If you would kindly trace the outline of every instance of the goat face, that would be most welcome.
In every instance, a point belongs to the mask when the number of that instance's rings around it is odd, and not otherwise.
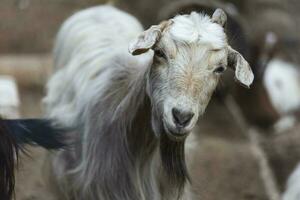
[[[229,67],[235,68],[237,80],[249,87],[253,80],[253,74],[248,64],[242,56],[228,45],[226,36],[223,29],[226,19],[225,13],[221,10],[217,9],[211,18],[207,16],[193,12],[189,15],[179,15],[174,18],[152,27],[145,31],[132,43],[129,49],[133,55],[137,55],[146,52],[150,49],[154,50],[153,63],[149,71],[148,83],[147,90],[153,106],[152,119],[152,124],[154,131],[157,135],[165,131],[171,139],[179,140],[183,140],[194,127],[199,116],[203,114],[223,72]]]

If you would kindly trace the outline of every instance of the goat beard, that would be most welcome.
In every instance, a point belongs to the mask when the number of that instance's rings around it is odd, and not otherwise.
[[[190,179],[187,170],[185,159],[185,140],[179,141],[171,140],[167,134],[164,128],[161,115],[154,109],[152,111],[152,127],[154,131],[155,135],[159,141],[159,148],[162,166],[164,172],[167,183],[174,188],[177,194],[177,198],[179,199],[183,191],[186,182]]]
[[[185,153],[184,149],[185,145],[185,140],[183,141],[174,141],[169,138],[166,133],[164,133],[160,135],[160,153],[162,165],[164,171],[166,175],[166,178],[169,184],[174,186],[175,189],[177,193],[178,198],[179,198],[183,191],[186,181],[189,180],[185,159]]]

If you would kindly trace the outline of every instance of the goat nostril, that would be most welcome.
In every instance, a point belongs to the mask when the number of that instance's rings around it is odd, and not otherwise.
[[[176,125],[182,127],[183,127],[187,126],[193,117],[194,115],[194,113],[186,111],[183,111],[176,108],[173,108],[172,111],[173,118]]]

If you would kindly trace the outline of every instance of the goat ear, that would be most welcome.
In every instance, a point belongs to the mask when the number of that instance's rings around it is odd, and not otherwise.
[[[222,9],[218,8],[219,9],[216,9],[212,16],[212,20],[213,22],[218,24],[222,26],[223,28],[225,25],[227,20],[227,16],[225,12]]]
[[[146,52],[153,47],[160,38],[162,33],[165,29],[171,25],[172,21],[170,20],[165,20],[167,21],[163,21],[158,25],[151,26],[149,29],[141,33],[134,41],[130,43],[129,48],[129,52],[133,55],[138,55]]]
[[[139,35],[134,41],[130,43],[129,48],[129,52],[133,55],[138,55],[146,52],[154,46],[160,37],[161,33],[161,29],[159,25],[154,25],[156,26],[151,26],[150,28]]]
[[[228,67],[233,68],[231,69],[235,70],[235,77],[240,83],[248,88],[249,88],[252,83],[254,79],[254,75],[248,63],[240,53],[233,49],[229,46],[228,49]]]

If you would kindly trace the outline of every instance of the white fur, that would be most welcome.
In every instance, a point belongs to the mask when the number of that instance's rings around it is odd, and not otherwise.
[[[185,42],[190,44],[198,41],[199,44],[206,44],[210,45],[214,49],[220,49],[224,48],[227,44],[226,36],[223,29],[219,24],[213,23],[210,17],[206,15],[193,12],[189,15],[179,15],[172,19],[173,23],[174,23],[171,27],[170,33],[174,40]]]
[[[297,121],[297,118],[295,116],[291,115],[287,115],[282,117],[274,124],[274,129],[277,133],[281,133],[290,129],[294,127]]]
[[[300,73],[296,66],[292,64],[279,59],[275,59],[268,63],[263,79],[263,82],[268,94],[272,104],[279,114],[285,115],[296,110],[300,108]]]
[[[77,114],[83,113],[82,109],[86,107],[91,94],[87,94],[95,91],[87,88],[94,88],[100,91],[102,87],[105,88],[105,84],[110,82],[112,70],[107,70],[101,74],[101,78],[96,74],[102,71],[104,62],[113,64],[113,56],[123,51],[127,58],[132,60],[137,63],[146,56],[133,57],[127,52],[128,42],[137,36],[143,29],[139,22],[133,17],[110,6],[97,6],[82,11],[73,16],[63,24],[62,28],[58,34],[56,45],[54,50],[55,62],[55,67],[58,69],[64,67],[53,76],[48,84],[49,88],[48,95],[44,100],[49,117],[55,118],[65,125],[72,126],[76,119]],[[98,81],[94,81],[94,76],[102,80]],[[102,24],[95,27],[95,23]],[[118,35],[122,31],[122,38]],[[110,20],[116,18],[120,20]],[[77,22],[82,20],[82,24]],[[103,85],[98,85],[99,82]]]

